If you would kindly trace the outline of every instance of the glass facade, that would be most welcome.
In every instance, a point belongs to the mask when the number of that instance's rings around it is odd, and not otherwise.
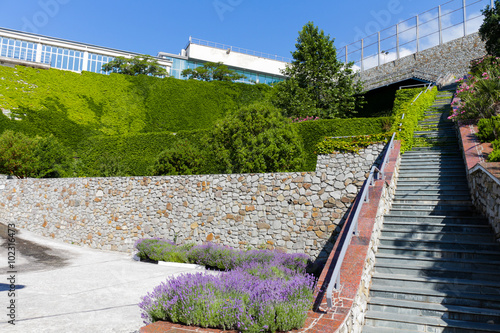
[[[87,58],[84,51],[78,51],[71,48],[72,44],[68,43],[68,48],[48,45],[41,42],[41,46],[38,42],[31,42],[13,38],[0,36],[0,56],[3,57],[41,63],[48,64],[53,68],[78,72],[85,70],[96,73],[109,74],[109,73],[102,71],[102,66],[107,63],[115,59],[115,57],[89,52]],[[161,58],[171,61],[170,76],[179,79],[185,79],[182,75],[182,71],[186,69],[193,69],[202,66],[206,62],[190,60],[182,57],[168,56],[166,55]],[[231,67],[229,68],[246,77],[236,82],[251,83],[258,83],[271,84],[276,82],[283,81],[283,77],[253,71],[249,71]],[[60,41],[57,41],[58,45],[62,45]],[[41,54],[37,54],[40,49]]]
[[[82,52],[64,48],[43,45],[42,48],[42,56],[41,54],[42,63],[50,64],[54,68],[75,71],[80,72],[83,68],[83,59],[84,53]]]
[[[229,67],[233,70],[240,74],[245,75],[245,77],[235,82],[249,83],[251,84],[256,83],[273,84],[284,80],[283,77],[267,74],[250,71],[247,71]],[[162,57],[173,62],[170,75],[170,76],[179,79],[185,79],[181,74],[184,69],[193,69],[197,67],[203,66],[204,62],[198,61],[194,61],[185,59],[181,59],[170,57]]]
[[[29,61],[36,61],[36,56],[37,44],[29,42],[2,37],[0,37],[0,56],[5,57],[22,60]]]
[[[104,74],[108,74],[107,72],[103,71],[102,70],[102,66],[107,63],[115,59],[114,58],[114,57],[105,56],[91,53],[89,53],[88,65],[87,70],[91,72]]]

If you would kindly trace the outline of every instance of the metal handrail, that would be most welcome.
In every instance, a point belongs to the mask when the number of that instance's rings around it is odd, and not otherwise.
[[[374,185],[374,180],[378,179],[377,175],[382,175],[382,179],[385,179],[384,170],[388,160],[388,158],[394,146],[395,132],[392,137],[387,149],[382,163],[380,169],[375,166],[372,166],[369,176],[367,180],[362,187],[360,196],[349,227],[347,234],[347,239],[344,240],[338,260],[335,264],[333,273],[330,280],[326,293],[328,307],[333,307],[332,297],[333,289],[337,289],[340,284],[340,271],[344,258],[353,235],[358,235],[358,222],[360,213],[364,203],[369,201],[369,188]]]
[[[427,87],[431,85],[431,83],[423,83],[419,84],[409,85],[401,86],[400,85],[399,90],[410,88],[412,88],[421,87],[419,86]]]

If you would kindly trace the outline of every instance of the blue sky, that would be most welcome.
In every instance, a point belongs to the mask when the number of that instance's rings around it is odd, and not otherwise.
[[[1,2],[0,19],[0,27],[37,33],[44,35],[147,54],[155,55],[159,51],[168,52],[177,54],[187,43],[189,36],[281,56],[290,57],[290,52],[294,50],[298,32],[306,22],[312,21],[328,34],[335,38],[335,46],[341,47],[380,29],[387,28],[399,22],[438,6],[447,1],[417,0],[359,0],[355,1],[313,0],[306,1],[284,0],[137,0],[105,1],[85,0],[5,0]],[[463,0],[452,0],[448,6],[460,5]],[[482,0],[481,7],[489,3],[489,0]]]

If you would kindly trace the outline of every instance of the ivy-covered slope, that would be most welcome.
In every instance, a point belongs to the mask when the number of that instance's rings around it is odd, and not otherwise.
[[[258,100],[262,100],[271,87],[264,85],[251,85],[235,83],[187,81],[170,78],[162,79],[145,76],[136,77],[118,74],[104,75],[87,72],[77,73],[53,69],[44,70],[22,67],[13,68],[0,66],[0,107],[11,111],[15,120],[11,121],[6,117],[0,116],[0,131],[9,128],[24,132],[29,135],[43,135],[53,134],[66,144],[74,149],[78,148],[78,144],[88,137],[99,135],[128,135],[142,133],[189,130],[209,128],[229,111]]]

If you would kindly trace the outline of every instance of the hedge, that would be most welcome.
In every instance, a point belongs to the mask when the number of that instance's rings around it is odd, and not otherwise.
[[[379,134],[388,130],[393,121],[391,117],[382,117],[378,118],[364,118],[342,119],[335,119],[308,121],[293,124],[298,127],[299,135],[301,136],[306,152],[306,170],[300,171],[314,171],[316,166],[317,158],[316,149],[316,145],[327,137],[351,136],[360,135]]]

